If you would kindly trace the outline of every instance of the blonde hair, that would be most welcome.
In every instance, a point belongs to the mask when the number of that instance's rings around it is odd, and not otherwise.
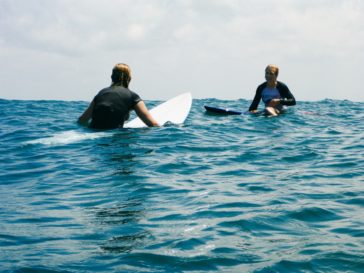
[[[271,70],[277,77],[279,73],[279,69],[278,66],[273,64],[269,64],[266,68],[265,71],[270,70]]]
[[[115,65],[112,71],[111,80],[112,78],[112,85],[121,85],[125,87],[127,89],[131,80],[131,71],[130,67],[126,64],[122,63],[119,63]]]

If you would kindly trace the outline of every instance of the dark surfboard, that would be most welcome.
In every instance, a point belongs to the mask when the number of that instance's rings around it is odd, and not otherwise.
[[[204,107],[208,113],[218,114],[223,115],[242,115],[243,113],[243,112],[232,110],[225,108],[220,108],[216,107],[208,106],[205,105]]]

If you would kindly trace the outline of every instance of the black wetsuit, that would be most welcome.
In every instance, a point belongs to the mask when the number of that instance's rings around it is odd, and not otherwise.
[[[280,102],[281,105],[284,105],[291,106],[296,104],[296,101],[294,97],[287,86],[283,83],[278,81],[276,87],[279,92],[281,97]],[[255,110],[257,109],[261,99],[263,90],[267,87],[267,82],[265,82],[258,86],[258,87],[254,98],[249,108],[249,111]]]
[[[95,97],[93,101],[94,105],[92,114],[92,118],[90,126],[91,128],[100,129],[111,129],[121,127],[123,127],[124,123],[129,117],[129,113],[141,99],[139,95],[128,89],[121,86],[113,86],[106,88],[102,89]]]

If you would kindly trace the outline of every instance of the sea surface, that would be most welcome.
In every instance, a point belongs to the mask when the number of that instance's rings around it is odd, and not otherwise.
[[[250,101],[242,100],[195,99],[189,116],[183,125],[169,124],[162,128],[122,129],[107,131],[95,131],[79,126],[75,121],[89,103],[85,102],[0,100],[0,272],[34,273],[73,272],[364,272],[364,102],[325,100],[313,102],[300,102],[281,116],[271,117],[247,115],[235,116],[219,116],[206,114],[203,105],[217,106],[243,111],[248,108]],[[149,109],[161,101],[146,101]]]

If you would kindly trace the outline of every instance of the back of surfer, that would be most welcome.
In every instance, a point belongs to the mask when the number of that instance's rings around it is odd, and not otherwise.
[[[275,116],[279,114],[283,111],[285,106],[292,106],[296,104],[296,101],[289,89],[284,83],[277,81],[277,79],[279,72],[279,68],[275,65],[270,64],[266,67],[265,72],[265,77],[266,81],[258,86],[256,92],[255,96],[249,108],[249,112],[256,113],[261,99],[265,105],[265,114]]]
[[[131,71],[128,65],[121,63],[114,65],[111,76],[112,82],[111,86],[103,89],[96,95],[88,107],[79,118],[78,121],[80,124],[89,126],[96,129],[109,129],[122,128],[125,122],[129,117],[131,110],[134,110],[139,118],[149,127],[159,126],[158,122],[155,120],[149,112],[145,104],[138,94],[128,89],[131,78]]]

